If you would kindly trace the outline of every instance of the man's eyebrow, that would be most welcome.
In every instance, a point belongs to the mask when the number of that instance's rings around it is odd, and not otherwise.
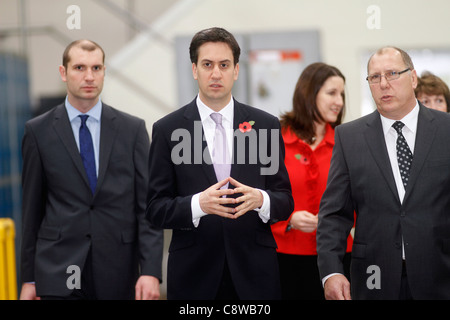
[[[219,62],[219,63],[230,62],[232,61],[229,59],[225,59],[220,61]],[[214,62],[213,60],[207,59],[202,59],[201,62]]]
[[[87,67],[89,66],[83,63],[76,63],[78,64],[74,64],[71,66],[76,67]],[[103,64],[95,64],[90,67],[102,67],[105,65]]]

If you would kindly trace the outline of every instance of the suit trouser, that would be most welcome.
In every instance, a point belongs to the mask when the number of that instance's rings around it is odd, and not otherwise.
[[[232,280],[230,271],[228,265],[227,261],[225,258],[224,269],[221,281],[218,292],[215,299],[218,300],[239,300],[239,298],[236,292],[235,287]]]
[[[94,284],[94,280],[92,268],[92,250],[90,249],[87,256],[83,269],[81,273],[81,278],[80,289],[74,289],[70,295],[62,297],[58,296],[44,296],[40,298],[43,300],[97,300],[96,296]]]
[[[399,299],[402,300],[413,300],[410,290],[408,282],[406,268],[406,264],[404,260],[403,259],[402,268],[401,285],[400,290],[400,294]]]

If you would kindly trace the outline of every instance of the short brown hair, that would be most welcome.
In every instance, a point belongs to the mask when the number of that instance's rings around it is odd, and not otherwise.
[[[103,64],[105,60],[105,53],[101,46],[99,45],[95,42],[90,40],[83,39],[74,41],[67,46],[63,54],[62,64],[66,69],[70,60],[70,50],[74,47],[78,47],[86,51],[93,51],[98,49],[102,52],[103,58]]]
[[[324,121],[317,106],[316,99],[318,93],[324,84],[330,77],[337,76],[341,77],[345,81],[345,77],[336,67],[323,63],[313,63],[306,67],[298,79],[293,96],[293,107],[291,111],[286,113],[281,116],[281,125],[284,131],[289,127],[298,137],[306,141],[310,144],[313,143],[312,139],[315,135],[315,131],[314,122],[319,122]],[[343,97],[344,106],[335,123],[330,124],[333,128],[342,122],[345,106],[345,93]]]
[[[418,84],[415,90],[416,97],[423,93],[430,95],[443,95],[445,99],[447,107],[447,112],[449,112],[450,102],[450,92],[449,88],[445,82],[440,78],[430,72],[426,71],[422,73],[421,77],[418,77]]]
[[[200,47],[204,44],[208,42],[221,42],[225,43],[229,46],[232,51],[235,65],[239,62],[240,52],[240,48],[238,43],[232,34],[223,28],[214,27],[200,31],[194,35],[189,48],[191,62],[197,65],[198,59],[198,51]]]

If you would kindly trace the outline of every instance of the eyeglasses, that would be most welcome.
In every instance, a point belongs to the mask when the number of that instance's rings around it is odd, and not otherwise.
[[[384,76],[385,77],[387,81],[395,80],[399,78],[401,74],[402,74],[410,70],[410,68],[408,68],[404,70],[399,72],[395,71],[389,71],[384,74],[376,74],[370,75],[365,79],[370,83],[368,84],[373,84],[380,83],[381,81],[382,76]]]

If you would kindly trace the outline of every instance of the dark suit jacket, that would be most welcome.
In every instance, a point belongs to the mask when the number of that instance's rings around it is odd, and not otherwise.
[[[332,157],[327,189],[322,198],[317,236],[320,273],[322,277],[335,272],[343,272],[341,259],[345,251],[347,235],[353,224],[353,209],[357,214],[351,266],[351,293],[353,299],[398,299],[402,269],[402,235],[405,245],[406,266],[408,280],[412,295],[415,299],[450,299],[450,115],[445,113],[429,109],[420,105],[413,162],[403,204],[399,199],[384,138],[380,116],[378,111],[354,121],[337,127],[335,138],[336,142]],[[369,266],[379,266],[378,278],[381,285],[380,289],[369,289],[366,282],[375,283],[376,274]]]
[[[87,178],[64,104],[60,105],[46,113],[27,122],[23,142],[23,229],[21,265],[23,282],[35,281],[38,295],[66,296],[71,292],[65,283],[72,272],[68,273],[67,268],[72,265],[82,268],[91,247],[96,294],[99,299],[123,299],[134,298],[134,286],[139,274],[152,275],[161,279],[162,231],[151,229],[145,219],[146,189],[148,182],[148,162],[149,140],[144,121],[119,111],[103,103],[101,121],[98,184],[94,196],[90,190]]]
[[[199,155],[198,145],[194,140],[200,143],[201,151],[209,158],[206,142],[202,140],[202,128],[199,135],[194,135],[194,121],[201,127],[200,116],[195,101],[165,117],[154,124],[151,147],[149,202],[147,210],[147,217],[155,226],[173,229],[168,265],[168,299],[214,299],[218,289],[222,274],[225,260],[227,260],[237,292],[241,299],[275,299],[280,297],[280,289],[276,246],[269,223],[263,223],[256,212],[252,211],[235,220],[226,219],[212,214],[202,217],[197,228],[192,224],[191,201],[192,195],[203,191],[217,182],[213,166],[202,161],[197,164],[184,163],[176,165],[171,157],[172,149],[181,142],[177,138],[173,142],[171,136],[175,130],[184,129],[190,133],[193,141],[189,141],[190,160]],[[267,191],[271,202],[270,210],[271,218],[275,220],[284,220],[288,218],[293,209],[293,202],[288,174],[284,165],[284,143],[278,130],[274,140],[268,140],[268,150],[275,142],[279,156],[274,160],[279,162],[279,168],[274,175],[261,175],[260,169],[270,165],[263,165],[260,158],[253,164],[249,163],[248,152],[244,164],[236,164],[236,139],[234,149],[235,161],[231,169],[231,177],[244,184]],[[264,139],[261,129],[281,129],[278,119],[260,110],[235,102],[234,109],[234,129],[238,128],[240,123],[251,120],[255,121],[253,128],[258,134],[258,140]],[[270,130],[266,133],[270,137]],[[244,149],[249,150],[249,145]],[[256,147],[258,143],[252,145]]]

